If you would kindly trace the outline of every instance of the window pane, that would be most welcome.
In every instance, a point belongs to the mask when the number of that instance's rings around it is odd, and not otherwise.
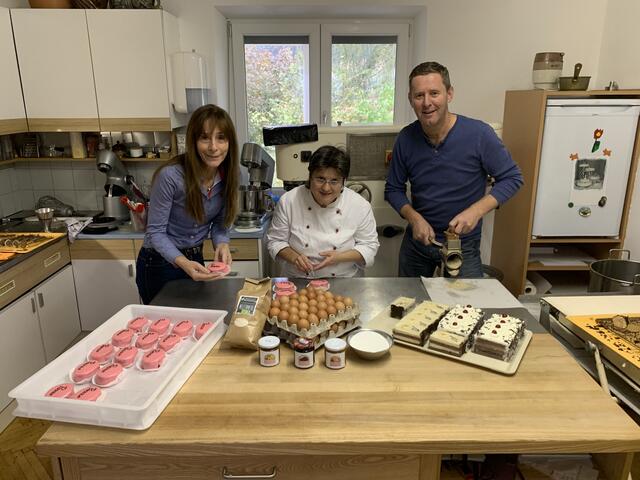
[[[340,120],[343,124],[393,124],[394,114],[396,48],[396,37],[380,37],[334,36],[332,40],[331,103],[331,117],[333,126]]]
[[[249,38],[245,39],[246,92],[249,141],[262,144],[262,126],[307,123],[309,119],[308,73],[309,69],[309,45],[304,43],[287,43],[302,41],[300,37],[291,38],[283,37],[281,41],[275,37],[263,38],[267,43],[259,43]]]

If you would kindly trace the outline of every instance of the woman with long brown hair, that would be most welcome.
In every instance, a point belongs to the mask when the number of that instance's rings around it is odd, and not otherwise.
[[[210,272],[204,265],[202,250],[204,240],[212,238],[216,260],[230,265],[232,260],[229,247],[229,231],[238,210],[237,196],[239,173],[239,152],[235,128],[227,112],[214,105],[205,105],[194,111],[187,126],[186,141],[186,152],[173,158],[155,172],[153,177],[145,239],[137,260],[136,282],[143,303],[148,304],[166,283],[174,279],[191,278],[196,281],[213,280],[220,274]]]

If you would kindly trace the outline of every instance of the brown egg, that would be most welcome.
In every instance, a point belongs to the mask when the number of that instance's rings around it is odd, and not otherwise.
[[[342,295],[336,295],[334,298],[337,303],[339,301],[342,302],[344,298]]]
[[[305,288],[303,288],[298,292],[300,296],[306,296],[308,292],[309,291]]]
[[[326,310],[319,310],[317,315],[318,315],[319,318],[322,322],[322,320],[326,320],[328,318],[328,314]]]
[[[281,305],[283,305],[288,304],[290,300],[288,296],[282,296],[277,299],[279,300]]]
[[[326,303],[328,306],[331,305],[335,305],[335,301],[334,298],[326,298]]]
[[[333,298],[334,296],[332,292],[328,291],[327,290],[324,294],[327,299]]]
[[[279,315],[278,318],[283,321],[288,321],[289,317],[289,312],[281,310]]]
[[[293,298],[291,298],[289,302],[290,306],[295,306],[296,308],[299,304],[299,301],[297,299]]]
[[[309,299],[315,299],[317,296],[316,292],[314,291],[308,291],[307,295]]]
[[[281,305],[279,300],[277,299],[276,299],[272,301],[271,306],[271,307],[280,308]]]
[[[349,297],[345,297],[344,299],[344,303],[346,307],[350,307],[353,306],[353,300]]]
[[[300,303],[308,303],[309,300],[307,296],[305,295],[300,295],[298,299]]]
[[[326,310],[327,306],[327,303],[323,301],[319,301],[317,306],[319,311],[322,310]]]
[[[291,305],[290,304],[289,311],[288,309],[290,315],[297,314],[299,313],[299,311],[298,307]]]
[[[298,324],[300,318],[299,317],[297,314],[290,314],[288,321],[288,323],[289,325]]]
[[[293,300],[297,300],[299,296],[298,293],[292,293],[294,294],[290,295],[290,299]]]
[[[326,310],[329,315],[334,315],[338,312],[337,311],[336,307],[332,305],[328,305]]]
[[[318,310],[317,306],[313,305],[310,305],[308,309],[308,312],[311,314],[317,314]]]
[[[311,306],[317,306],[318,302],[317,299],[313,298],[311,298],[310,300],[309,298],[308,304]]]
[[[312,313],[311,312],[308,316],[308,322],[311,324],[317,325],[319,323],[319,319],[317,315]]]
[[[306,320],[302,319],[301,318],[298,322],[297,326],[299,330],[305,330],[309,328],[310,326],[310,322]]]
[[[326,298],[324,294],[323,293],[319,293],[316,297],[318,301],[318,302],[325,301],[325,297]]]
[[[272,307],[269,311],[269,317],[276,317],[279,315],[280,311],[281,310],[277,307]]]
[[[298,314],[300,319],[307,319],[309,314],[308,311],[304,310],[300,310]]]
[[[331,325],[330,330],[334,332],[337,332],[338,330],[338,323],[333,323],[335,324]]]
[[[289,309],[289,305],[288,303],[286,304],[281,305],[280,310],[281,311],[287,311],[288,313]]]
[[[305,302],[301,302],[298,307],[299,310],[302,311],[307,311],[309,307],[309,305]]]
[[[335,304],[335,308],[339,311],[344,311],[345,309],[345,304],[341,301],[336,301]]]

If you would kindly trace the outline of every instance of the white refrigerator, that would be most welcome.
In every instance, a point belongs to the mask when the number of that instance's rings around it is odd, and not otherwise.
[[[537,186],[532,233],[533,237],[618,237],[634,144],[640,111],[640,99],[604,99],[558,99],[548,100],[547,104]]]

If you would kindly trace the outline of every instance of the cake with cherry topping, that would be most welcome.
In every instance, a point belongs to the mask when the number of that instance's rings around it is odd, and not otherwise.
[[[525,321],[506,314],[494,314],[485,322],[475,335],[473,350],[476,353],[501,360],[505,361],[509,361],[517,348],[519,341],[523,337],[525,329]]]

